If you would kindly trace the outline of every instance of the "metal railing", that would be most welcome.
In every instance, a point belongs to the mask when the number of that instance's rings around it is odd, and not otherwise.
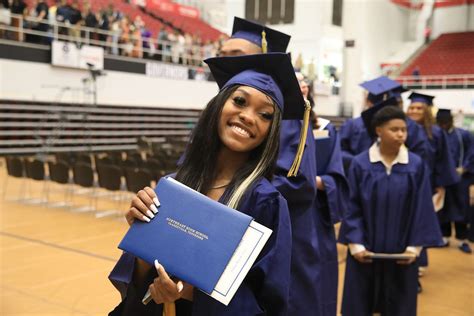
[[[184,45],[174,42],[134,36],[133,34],[128,35],[129,43],[120,43],[122,32],[120,29],[107,31],[99,28],[93,28],[56,21],[52,23],[47,20],[41,20],[16,14],[11,14],[11,21],[16,21],[17,26],[0,24],[0,29],[4,35],[8,37],[8,32],[14,40],[22,42],[28,40],[28,35],[38,38],[36,44],[47,45],[53,40],[59,40],[103,47],[105,48],[106,53],[119,56],[124,51],[127,57],[147,58],[146,55],[153,60],[153,56],[161,56],[160,61],[178,64],[180,60],[183,65],[194,67],[201,66],[204,53],[200,54],[197,59],[194,55],[188,53],[187,51],[203,50],[203,47],[194,45],[192,46]],[[142,45],[138,48],[134,43],[142,40]],[[29,24],[35,28],[23,27]],[[94,37],[105,38],[105,40],[99,40]],[[38,29],[41,24],[44,31]]]
[[[423,89],[428,88],[438,87],[443,89],[450,88],[472,88],[474,85],[474,74],[467,74],[463,75],[447,75],[425,76],[399,76],[395,78],[398,81],[405,87],[419,87]]]

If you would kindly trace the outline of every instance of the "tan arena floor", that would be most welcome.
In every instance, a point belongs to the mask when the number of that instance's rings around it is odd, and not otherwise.
[[[12,201],[0,200],[0,315],[106,315],[119,301],[119,295],[107,280],[107,276],[120,254],[117,245],[127,228],[127,224],[118,218],[109,217],[97,219],[93,213],[75,213],[62,208],[48,208],[44,206],[35,206]],[[474,316],[474,256],[465,255],[453,246],[448,249],[430,250],[430,268],[421,280],[425,291],[419,296],[418,315]],[[19,198],[18,194],[26,185],[20,181],[9,180],[6,199]],[[0,180],[3,192],[6,175],[4,162],[1,159]],[[106,198],[102,198],[99,204],[100,209],[118,206],[115,202],[105,202]],[[340,266],[340,285],[342,285],[344,266],[343,262]],[[37,193],[42,183],[35,183],[32,192]],[[125,211],[129,203],[124,201],[119,207]],[[63,195],[57,194],[52,197],[60,201]],[[345,257],[345,249],[340,247],[340,255]],[[51,186],[51,190],[58,191],[58,186]],[[75,199],[76,203],[82,203],[80,199]],[[83,203],[88,203],[82,198]]]

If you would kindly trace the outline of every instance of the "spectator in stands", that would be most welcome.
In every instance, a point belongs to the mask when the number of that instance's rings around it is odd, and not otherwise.
[[[143,58],[143,43],[141,33],[141,29],[137,27],[137,26],[133,24],[130,29],[131,33],[131,38],[133,46],[132,55],[130,56],[137,58]]]
[[[110,31],[113,33],[111,39],[111,53],[115,55],[117,55],[121,54],[122,49],[118,47],[121,42],[121,36],[122,32],[121,25],[120,21],[114,19],[112,15],[104,14],[108,18],[107,19],[111,25]]]
[[[418,66],[415,66],[415,67],[412,72],[412,76],[414,77],[414,81],[417,83],[420,82],[420,70]]]
[[[133,49],[133,45],[131,37],[130,23],[129,22],[128,17],[124,16],[120,21],[120,27],[121,33],[119,42],[121,51],[120,54],[123,56],[131,57]]]
[[[54,25],[56,21],[56,16],[57,10],[60,4],[60,2],[59,0],[55,0],[51,6],[49,7],[48,18],[50,25]]]
[[[24,1],[25,0],[13,0],[10,9],[12,14],[16,15],[20,15],[23,16],[27,14],[27,7]],[[20,27],[20,17],[16,16],[12,16],[11,21],[11,26],[16,28]],[[23,41],[22,33],[17,32],[13,30],[12,35],[13,39],[19,41]]]
[[[9,0],[0,0],[0,26],[6,25],[10,25],[11,24],[11,20],[10,13],[11,15],[10,9],[10,5]],[[3,28],[0,27],[0,38],[1,38],[5,37],[6,33]]]
[[[175,44],[177,52],[178,58],[178,62],[174,61],[175,63],[186,64],[187,62],[187,58],[185,48],[185,38],[183,34],[183,33],[176,31],[175,36],[176,34],[176,42]]]
[[[89,28],[93,28],[94,29],[98,27],[99,23],[99,21],[97,17],[97,14],[93,12],[92,8],[88,4],[84,4],[83,9],[84,7],[84,12],[83,16],[84,20],[84,26]],[[99,40],[98,35],[96,32],[91,31],[89,34],[89,39],[94,40]]]
[[[144,56],[148,58],[153,57],[153,56],[155,52],[155,48],[154,44],[151,40],[151,32],[144,26],[143,26],[140,31],[141,32],[142,42],[142,48],[144,52]]]
[[[192,65],[197,66],[199,66],[201,63],[203,54],[202,51],[202,42],[200,37],[196,35],[193,36],[192,56]]]
[[[49,8],[45,1],[46,0],[39,0],[37,5],[35,9],[36,13],[36,19],[37,21],[35,25],[32,29],[36,31],[44,33],[40,36],[36,36],[38,35],[33,36],[33,42],[38,43],[44,44],[48,44],[49,40],[47,32],[49,30],[48,17],[49,12]]]
[[[98,26],[101,31],[110,31],[110,26],[111,24],[109,18],[105,12],[106,11],[101,11],[96,13],[96,18],[98,22]],[[109,45],[112,41],[112,38],[109,39],[107,35],[103,33],[99,33],[99,40],[103,42],[108,42]],[[106,48],[110,49],[110,46]]]
[[[175,30],[174,32],[170,32],[168,35],[168,40],[170,44],[171,48],[171,61],[174,63],[178,63],[180,55],[179,56],[178,39],[178,31]]]
[[[185,51],[186,57],[185,55],[185,60],[184,64],[192,64],[193,58],[193,38],[191,34],[187,33],[185,33]]]
[[[216,52],[215,43],[214,43],[209,40],[207,40],[204,45],[203,48],[203,59],[206,59],[216,55]]]
[[[71,26],[69,29],[69,34],[72,38],[73,41],[77,41],[78,43],[80,42],[81,32],[80,28],[82,24],[82,15],[80,10],[79,9],[78,1],[74,0],[70,8],[69,16],[69,20],[68,20]]]
[[[68,22],[70,18],[71,7],[70,6],[67,2],[67,0],[61,0],[56,12],[56,21],[60,22],[61,23],[68,23]],[[59,34],[64,35],[68,35],[68,29],[64,27],[59,27]]]
[[[158,33],[157,40],[158,60],[164,61],[168,60],[167,56],[169,53],[169,48],[167,43],[168,39],[168,34],[165,28],[161,27],[159,32]]]

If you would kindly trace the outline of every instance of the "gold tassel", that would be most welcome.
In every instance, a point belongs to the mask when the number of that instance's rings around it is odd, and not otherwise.
[[[263,29],[262,34],[262,41],[261,43],[262,53],[267,53],[267,46],[266,33]]]
[[[165,316],[176,316],[176,311],[175,304],[174,302],[172,303],[164,303],[163,306],[163,311],[162,315]]]
[[[309,120],[310,116],[311,106],[308,100],[305,100],[305,109],[302,128],[300,132],[300,139],[296,155],[292,165],[287,175],[287,177],[293,177],[297,175],[300,166],[304,151],[306,139],[307,137],[307,132],[309,124]]]

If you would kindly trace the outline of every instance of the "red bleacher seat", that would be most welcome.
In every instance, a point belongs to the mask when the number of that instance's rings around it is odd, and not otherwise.
[[[414,69],[417,65],[420,70],[421,75],[425,76],[448,75],[453,75],[474,74],[474,32],[464,32],[460,33],[451,33],[443,34],[435,40],[416,58],[410,64],[401,74],[403,76],[411,76]]]

